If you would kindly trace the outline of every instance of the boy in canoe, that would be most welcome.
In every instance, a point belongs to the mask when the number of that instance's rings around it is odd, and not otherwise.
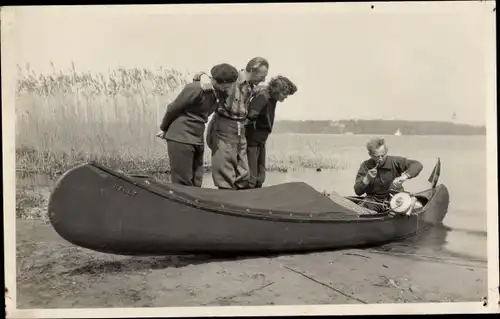
[[[160,131],[157,136],[167,141],[168,154],[170,163],[172,183],[198,187],[202,187],[203,172],[204,136],[205,126],[209,117],[215,110],[220,96],[230,89],[238,78],[238,70],[234,67],[225,63],[214,66],[211,70],[211,82],[214,89],[209,91],[204,91],[199,82],[195,82],[187,84],[173,102],[169,104],[160,126]]]
[[[261,188],[265,180],[266,168],[266,142],[272,130],[274,122],[276,106],[278,102],[282,102],[289,96],[294,94],[297,90],[296,85],[286,77],[282,76],[278,76],[271,79],[267,85],[260,85],[259,88],[250,104],[247,118],[248,122],[246,126],[247,152],[250,175],[248,188]]]
[[[238,78],[229,91],[227,96],[222,100],[208,125],[207,132],[207,145],[212,151],[212,175],[215,186],[221,189],[248,189],[249,173],[247,151],[247,145],[245,131],[245,126],[248,109],[249,104],[254,95],[254,90],[255,86],[264,81],[268,73],[269,65],[267,60],[261,57],[257,57],[252,59],[247,63],[246,68],[239,71]],[[194,79],[200,81],[204,90],[211,90],[209,77],[202,72],[196,75]]]
[[[402,184],[408,180],[417,177],[423,169],[423,165],[418,161],[405,158],[406,157],[388,155],[388,148],[383,138],[377,137],[369,140],[366,146],[370,159],[366,160],[361,164],[355,179],[354,190],[357,196],[366,195],[365,199],[359,205],[381,213],[384,209],[383,202],[389,200],[392,192],[404,191]]]

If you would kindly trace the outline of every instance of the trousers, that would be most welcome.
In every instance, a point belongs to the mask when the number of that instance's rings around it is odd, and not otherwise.
[[[266,145],[262,143],[254,142],[248,142],[247,150],[249,171],[249,183],[248,188],[261,188],[265,181],[266,175]]]
[[[204,145],[199,145],[183,143],[171,140],[167,140],[168,155],[170,163],[171,173],[171,179],[172,183],[180,184],[189,186],[202,187],[204,169],[203,166]]]
[[[211,163],[212,161],[212,176],[215,186],[221,189],[248,189],[249,173],[247,151],[247,144],[245,134],[245,128],[242,122],[226,118],[217,114],[215,114],[208,126],[207,139],[207,143],[212,152]]]

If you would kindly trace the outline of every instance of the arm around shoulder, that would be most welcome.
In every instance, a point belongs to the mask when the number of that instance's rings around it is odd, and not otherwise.
[[[210,91],[214,89],[214,87],[213,87],[210,75],[203,71],[196,73],[192,80],[195,82],[199,82],[203,91]]]
[[[194,82],[198,82],[200,81],[202,76],[209,77],[209,75],[204,71],[200,71],[198,72],[193,76],[193,80]]]
[[[265,92],[259,92],[255,97],[250,103],[247,118],[250,121],[255,121],[259,115],[265,108],[269,100],[269,95]]]

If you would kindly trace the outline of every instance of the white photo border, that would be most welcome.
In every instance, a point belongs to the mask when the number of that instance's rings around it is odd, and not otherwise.
[[[112,308],[60,309],[16,309],[16,267],[15,166],[15,98],[15,63],[13,63],[17,51],[11,31],[16,22],[16,7],[2,7],[1,13],[2,61],[2,112],[3,166],[5,284],[6,292],[6,314],[8,318],[61,318],[134,317],[251,316],[354,314],[396,314],[493,313],[499,312],[498,214],[497,155],[496,72],[495,14],[492,10],[496,6],[494,1],[476,1],[475,8],[484,12],[485,33],[488,37],[488,46],[485,69],[488,77],[487,96],[487,237],[488,265],[488,294],[486,302],[444,303],[378,304],[358,305],[307,305],[285,306],[230,306],[206,307]],[[282,12],[299,10],[313,14],[326,11],[347,13],[376,11],[389,13],[408,12],[446,12],[466,10],[471,6],[470,2],[429,1],[424,2],[413,1],[393,3],[382,2],[263,4],[232,4],[222,5],[208,4],[168,5],[168,9],[160,5],[147,5],[113,6],[113,10],[120,10],[125,13],[129,10],[142,10],[151,14],[161,14],[165,8],[171,13],[208,14],[227,10],[264,12],[278,9]],[[105,6],[86,6],[86,10],[102,10]]]

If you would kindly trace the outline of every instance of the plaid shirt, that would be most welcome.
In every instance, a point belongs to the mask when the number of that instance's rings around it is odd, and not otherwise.
[[[248,109],[249,103],[253,95],[253,90],[254,86],[245,79],[245,73],[242,69],[236,82],[232,85],[226,98],[218,107],[218,113],[221,115],[231,119],[240,121],[245,119],[248,113]]]

